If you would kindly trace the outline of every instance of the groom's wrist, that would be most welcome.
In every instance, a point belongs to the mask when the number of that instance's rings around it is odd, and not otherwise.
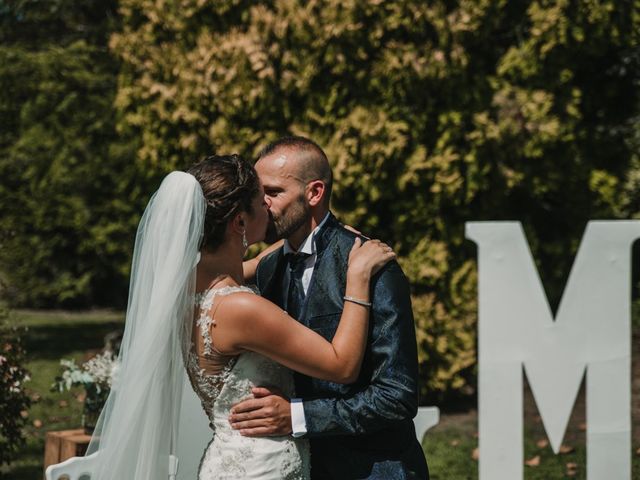
[[[304,413],[304,409],[302,399],[296,398],[291,398],[290,401],[291,412],[292,434],[293,437],[299,437],[304,436],[307,432],[306,425],[306,421]]]

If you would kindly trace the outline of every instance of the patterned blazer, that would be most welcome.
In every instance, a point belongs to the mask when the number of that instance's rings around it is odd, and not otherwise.
[[[353,384],[343,385],[295,374],[296,395],[303,399],[304,411],[311,447],[312,479],[428,479],[428,469],[422,448],[417,440],[412,419],[416,415],[418,403],[418,373],[416,341],[408,282],[396,261],[387,264],[372,280],[371,293],[372,306],[368,342],[359,378]],[[316,265],[298,321],[330,340],[334,337],[343,307],[348,257],[356,235],[342,227],[331,214],[316,236]],[[257,284],[262,296],[282,306],[287,286],[283,285],[284,255],[282,247],[264,258],[257,268]]]

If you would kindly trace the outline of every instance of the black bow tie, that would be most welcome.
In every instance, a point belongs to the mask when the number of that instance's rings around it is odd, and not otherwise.
[[[287,262],[291,270],[297,270],[304,265],[306,261],[311,255],[307,253],[299,252],[301,253],[295,253],[291,252],[286,255]]]

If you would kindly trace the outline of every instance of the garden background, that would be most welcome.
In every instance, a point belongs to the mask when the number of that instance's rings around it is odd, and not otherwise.
[[[79,424],[79,395],[48,392],[62,358],[86,359],[101,348],[105,334],[122,326],[135,228],[147,200],[167,171],[184,168],[208,154],[238,152],[252,159],[264,144],[287,133],[309,136],[325,148],[336,176],[332,208],[343,221],[393,245],[411,282],[420,359],[422,403],[441,406],[443,423],[427,436],[424,443],[434,478],[477,478],[475,398],[476,267],[474,245],[463,238],[465,220],[521,220],[553,310],[557,306],[587,220],[640,218],[640,0],[436,0],[429,2],[391,0],[257,1],[229,0],[0,0],[0,295],[13,312],[2,317],[4,350],[21,336],[32,378],[17,395],[2,394],[0,417],[27,438],[26,446],[5,441],[12,436],[0,431],[0,460],[17,459],[0,470],[7,478],[39,478],[44,431]],[[566,438],[572,451],[556,458],[551,454],[531,398],[527,396],[527,459],[541,457],[540,465],[527,468],[527,478],[584,478],[584,403],[581,395]],[[640,346],[640,254],[634,254],[634,474],[640,479],[640,371],[637,365]],[[6,325],[30,328],[16,333]]]

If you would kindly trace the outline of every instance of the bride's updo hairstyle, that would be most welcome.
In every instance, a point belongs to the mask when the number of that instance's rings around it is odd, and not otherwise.
[[[227,224],[238,212],[246,212],[253,215],[252,202],[259,191],[259,178],[253,166],[237,154],[231,155],[212,155],[189,168],[187,172],[195,177],[201,186],[207,204],[205,216],[204,236],[200,247],[212,252],[223,243]]]

